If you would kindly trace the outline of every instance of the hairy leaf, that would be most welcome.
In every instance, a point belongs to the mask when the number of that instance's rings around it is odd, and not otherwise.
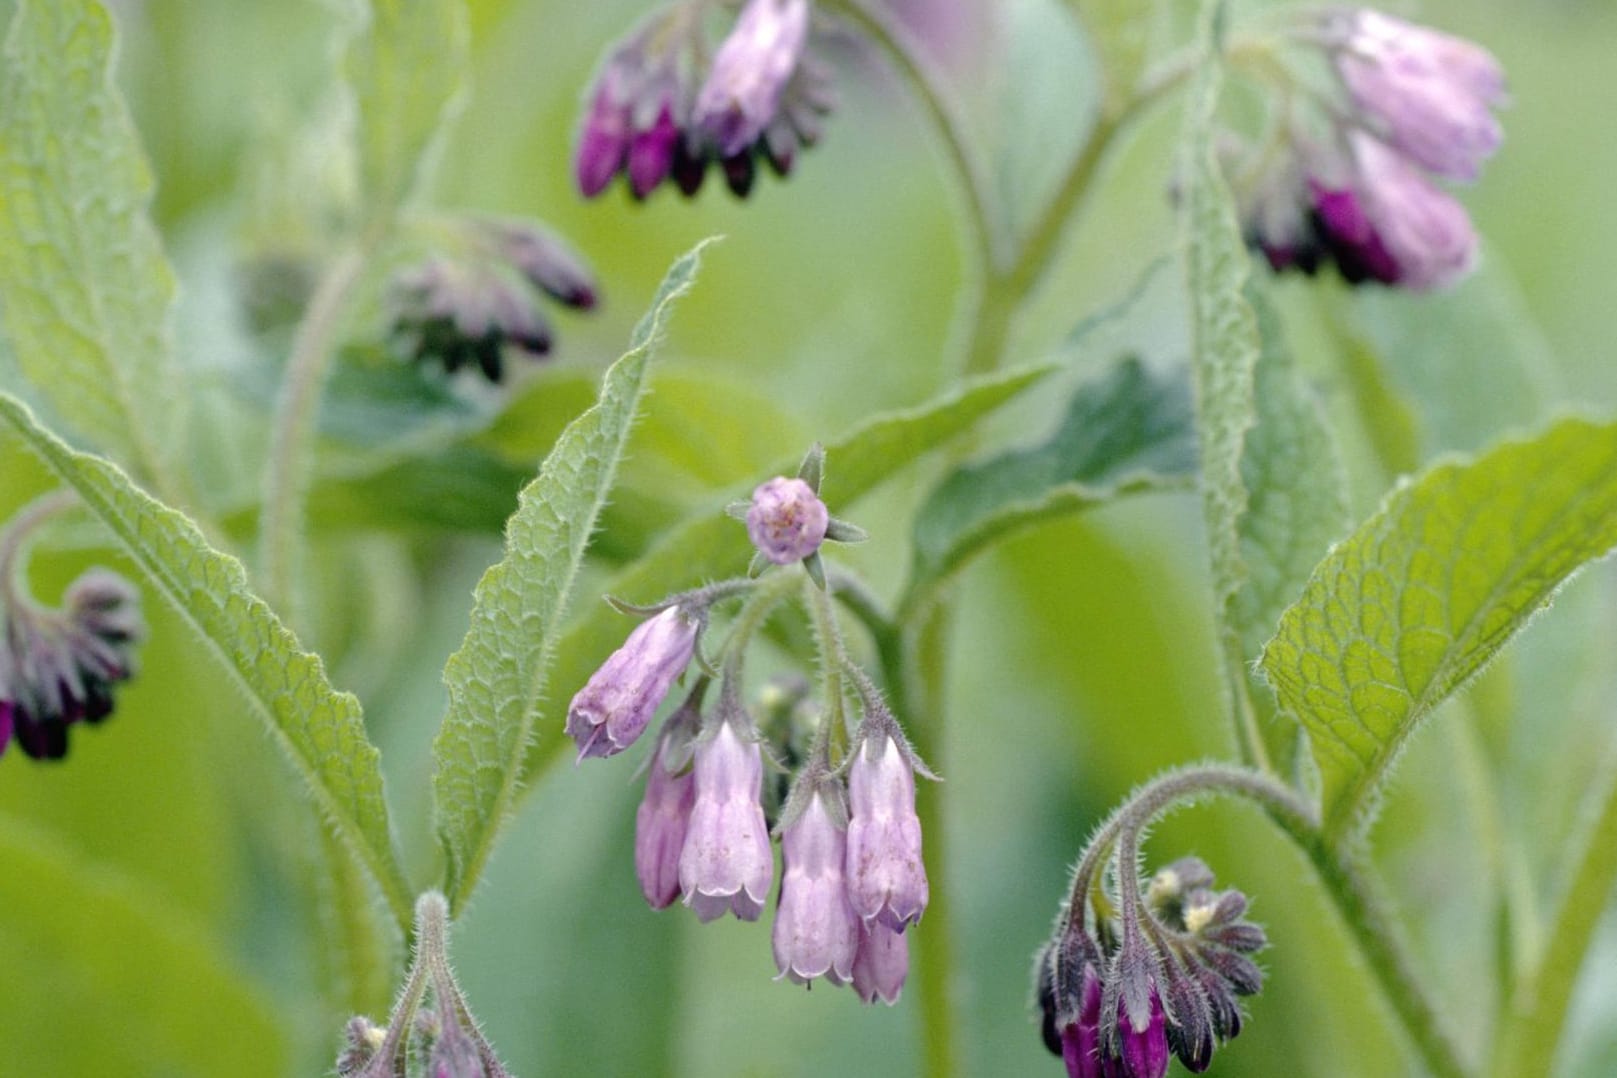
[[[175,281],[147,212],[153,181],[110,67],[115,35],[107,12],[94,0],[22,0],[15,10],[0,70],[0,304],[15,361],[55,412],[81,435],[108,449],[144,478],[162,478],[182,432],[184,415],[168,322]]]
[[[0,394],[0,414],[117,539],[219,663],[287,755],[340,839],[369,867],[396,915],[407,924],[413,899],[394,853],[376,748],[368,741],[357,699],[332,688],[318,656],[305,652],[268,606],[249,589],[241,562],[212,548],[190,519],[143,493],[116,466],[96,456],[74,451],[38,424],[26,405]]]
[[[1474,460],[1445,462],[1394,493],[1377,513],[1319,564],[1300,599],[1286,611],[1260,662],[1280,701],[1308,729],[1324,783],[1324,818],[1337,833],[1365,819],[1392,762],[1418,723],[1493,657],[1573,572],[1617,544],[1617,426],[1567,419],[1533,440],[1505,444]]]
[[[432,148],[457,99],[465,66],[467,34],[463,4],[458,0],[371,0],[365,6],[370,16],[349,49],[346,72],[356,100],[359,126],[359,163],[361,188],[374,215],[383,216],[400,206],[416,188]]]
[[[0,1014],[0,1042],[4,1042],[7,1074],[217,1074],[274,1076],[285,1072],[289,1054],[287,1033],[262,994],[226,959],[222,942],[211,944],[203,928],[122,876],[72,856],[59,837],[0,816],[0,901],[7,913],[0,923],[0,961],[14,990]],[[70,1006],[95,1034],[64,1025],[64,1006]]]
[[[543,702],[549,668],[571,590],[583,565],[586,549],[609,494],[641,401],[648,364],[677,300],[692,286],[700,259],[700,246],[672,265],[648,313],[633,332],[630,350],[606,372],[598,402],[574,420],[560,435],[536,478],[521,491],[518,507],[507,523],[505,557],[485,573],[475,589],[471,623],[461,648],[450,658],[443,676],[449,691],[449,709],[434,745],[436,823],[448,860],[447,893],[458,910],[472,890],[519,789],[523,761]]]
[[[1057,369],[1051,365],[1039,365],[968,382],[920,406],[872,417],[840,438],[825,442],[828,467],[820,493],[837,513],[891,475],[895,461],[910,462],[946,442]],[[723,514],[724,499],[665,534],[642,558],[611,577],[602,591],[635,602],[650,602],[676,590],[743,572],[753,553],[744,527]],[[628,634],[625,618],[603,602],[590,605],[567,628],[558,643],[555,682],[568,695],[584,684],[591,672]],[[535,776],[559,753],[559,737],[536,738],[529,750],[524,774]],[[771,474],[795,474],[800,458],[778,461]]]
[[[1124,360],[1104,376],[1080,386],[1070,399],[1065,417],[1050,437],[1035,447],[1014,451],[959,469],[934,490],[915,517],[913,577],[917,593],[941,583],[996,540],[1017,529],[1127,493],[1183,485],[1196,471],[1196,446],[1188,382],[1182,371],[1171,377],[1152,373],[1137,358]]]
[[[1227,616],[1233,632],[1239,635],[1242,662],[1255,659],[1277,626],[1281,614],[1300,591],[1331,544],[1349,531],[1350,523],[1345,476],[1321,408],[1293,364],[1275,314],[1254,281],[1246,289],[1261,331],[1262,349],[1255,372],[1256,421],[1244,439],[1240,475],[1249,500],[1237,526],[1241,558],[1247,573],[1228,604]],[[1268,712],[1267,691],[1251,694],[1272,763],[1290,765],[1296,749],[1296,727],[1290,723],[1276,723]]]

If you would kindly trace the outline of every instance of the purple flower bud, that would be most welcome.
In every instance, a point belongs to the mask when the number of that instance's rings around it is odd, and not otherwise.
[[[783,90],[800,61],[807,38],[809,18],[809,0],[749,0],[716,54],[710,71],[696,99],[691,123],[702,139],[711,144],[722,159],[745,153],[760,137],[777,112]]]
[[[817,788],[803,810],[782,832],[783,872],[779,904],[772,932],[773,951],[779,974],[803,985],[820,976],[836,986],[851,980],[859,939],[859,922],[849,902],[844,872],[846,832],[827,804],[827,793]]]
[[[575,176],[581,193],[586,197],[594,198],[607,187],[621,166],[629,149],[632,75],[621,67],[620,56],[614,55],[608,61],[601,75],[583,124],[575,157]]]
[[[1086,965],[1083,971],[1077,1019],[1064,1027],[1061,1033],[1062,1056],[1070,1078],[1102,1078],[1103,1072],[1100,1029],[1102,998],[1101,982],[1093,966]]]
[[[757,742],[743,737],[728,717],[719,722],[716,730],[696,743],[694,769],[695,799],[679,864],[679,879],[685,902],[704,923],[719,917],[728,909],[742,920],[757,920],[766,900],[773,875],[773,855],[760,801],[763,772],[761,748]]]
[[[635,132],[630,141],[627,158],[627,173],[632,194],[638,199],[646,198],[670,173],[681,134],[673,118],[672,103],[665,100],[656,113],[656,118],[649,127]]]
[[[1437,175],[1459,180],[1474,180],[1482,162],[1496,150],[1503,135],[1490,109],[1504,99],[1504,76],[1495,58],[1478,45],[1368,9],[1330,15],[1327,31],[1341,41],[1333,55],[1339,73],[1359,108],[1375,121],[1394,147]]]
[[[1166,1032],[1166,1016],[1154,979],[1149,984],[1149,1011],[1143,1022],[1137,1025],[1131,1020],[1124,999],[1119,1000],[1117,1019],[1118,1023],[1118,1040],[1120,1055],[1129,1078],[1162,1078],[1166,1074],[1169,1056]]]
[[[480,222],[488,233],[498,254],[535,287],[566,306],[582,310],[592,309],[598,301],[595,277],[579,256],[552,232],[534,222],[516,219],[485,219]]]
[[[701,623],[674,605],[642,623],[630,635],[623,646],[613,653],[572,700],[564,729],[579,744],[579,760],[592,756],[605,757],[623,751],[638,739],[692,657]]]
[[[1352,142],[1359,171],[1359,185],[1366,202],[1366,211],[1377,237],[1397,267],[1397,283],[1419,292],[1449,285],[1469,271],[1475,260],[1477,239],[1467,212],[1456,200],[1439,189],[1405,158],[1371,136],[1356,132]]]
[[[905,934],[893,931],[878,923],[858,924],[859,941],[852,968],[852,987],[864,1003],[874,1003],[878,998],[888,1005],[897,1003],[907,976],[909,961],[908,939]]]
[[[9,701],[0,699],[0,755],[3,755],[13,736],[14,728],[14,705]]]
[[[679,864],[696,796],[694,771],[682,766],[684,762],[673,757],[670,733],[666,733],[659,739],[648,770],[645,794],[636,816],[635,863],[637,876],[644,896],[653,909],[661,909],[671,904],[680,894]]]
[[[921,918],[929,897],[929,886],[922,857],[921,824],[916,814],[913,767],[891,735],[879,729],[863,740],[849,767],[848,777],[851,812],[847,845],[847,870],[849,897],[856,913],[867,922],[875,921],[898,933]]]
[[[829,522],[828,510],[809,485],[801,479],[776,477],[757,487],[746,515],[748,533],[755,547],[771,562],[784,565],[799,561],[815,553],[824,539]]]

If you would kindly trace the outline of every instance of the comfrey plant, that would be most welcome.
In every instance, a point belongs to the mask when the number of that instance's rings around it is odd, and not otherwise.
[[[715,51],[706,40],[706,15],[711,0],[680,0],[656,11],[613,47],[604,60],[589,96],[576,153],[575,170],[578,187],[587,198],[601,194],[621,171],[634,198],[643,199],[669,178],[686,197],[699,191],[709,166],[717,163],[731,192],[743,198],[752,190],[760,161],[783,177],[791,171],[798,149],[819,141],[825,116],[835,107],[829,69],[813,55],[813,5],[807,0],[748,0]]]
[[[1275,269],[1312,273],[1333,264],[1349,283],[1372,281],[1420,291],[1453,283],[1473,265],[1477,240],[1465,209],[1432,181],[1471,182],[1502,140],[1493,109],[1505,100],[1505,81],[1497,61],[1478,45],[1367,9],[1335,9],[1291,29],[1299,51],[1324,57],[1330,70],[1329,85],[1318,90],[1282,66],[1285,103],[1266,144],[1236,157],[1235,167],[1249,172],[1243,190],[1247,236]]]
[[[114,72],[115,18],[98,0],[14,0],[0,65],[0,728],[0,962],[17,985],[0,1014],[7,1073],[489,1078],[518,1073],[969,1073],[1161,1078],[1170,1073],[1500,1075],[1603,1072],[1617,1018],[1578,973],[1610,962],[1599,930],[1617,884],[1617,757],[1611,750],[1612,594],[1571,589],[1529,648],[1503,649],[1575,574],[1617,547],[1617,421],[1549,416],[1551,341],[1605,333],[1523,328],[1545,291],[1609,271],[1594,227],[1509,283],[1522,232],[1483,252],[1489,213],[1575,201],[1566,169],[1520,168],[1474,224],[1459,194],[1504,147],[1505,75],[1491,51],[1450,32],[1464,5],[1431,6],[1432,28],[1367,8],[1202,4],[1194,28],[1154,1],[664,0],[618,18],[610,6],[513,0],[467,19],[462,0],[249,6],[167,36],[170,4],[108,5],[141,26],[129,71]],[[638,325],[612,321],[671,235],[717,215],[743,242],[674,258]],[[768,254],[726,273],[679,340],[669,329],[705,261]],[[270,98],[250,131],[234,107],[169,108],[166,94],[195,82],[208,103]],[[710,172],[744,201],[766,170],[794,178],[760,206],[700,193]],[[149,166],[120,88],[128,85],[165,136]],[[553,49],[590,33],[605,51],[589,77]],[[1256,815],[1163,819],[1216,798],[1242,800]],[[901,90],[924,122],[866,127]],[[1520,124],[1555,107],[1540,63]],[[1447,701],[1449,742],[1412,737]],[[1528,57],[1540,24],[1500,9]],[[1183,110],[1172,155],[1148,117]],[[799,168],[835,112],[842,138]],[[92,1036],[46,1036],[70,1009]],[[310,33],[336,40],[330,65],[311,62]],[[439,165],[465,207],[434,204]],[[609,364],[595,350],[621,327],[629,347]],[[958,277],[958,311],[933,302]]]
[[[731,505],[756,548],[751,577],[707,585],[644,608],[613,604],[646,619],[571,700],[566,730],[579,746],[579,760],[621,752],[637,740],[696,655],[712,609],[723,602],[743,598],[717,667],[703,655],[689,695],[665,718],[647,767],[645,793],[636,817],[635,866],[644,897],[655,910],[681,899],[704,923],[731,913],[745,922],[759,919],[775,878],[771,834],[780,836],[783,866],[771,943],[780,975],[803,985],[822,977],[832,985],[850,984],[863,1000],[896,1003],[909,968],[905,929],[921,920],[929,894],[915,803],[915,773],[930,777],[870,677],[849,657],[828,593],[840,583],[820,555],[823,542],[863,542],[864,531],[832,516],[818,496],[825,452],[816,444],[794,477],[776,477],[758,486],[750,502]],[[794,591],[801,597],[818,631],[824,699],[815,703],[799,694],[761,726],[741,701],[745,652],[773,612]],[[804,740],[808,743],[782,802],[770,803],[764,783],[766,765],[779,770]],[[770,565],[803,567],[805,574],[753,579]],[[720,681],[716,705],[703,713],[712,679]],[[856,722],[845,698],[851,686],[863,715]]]

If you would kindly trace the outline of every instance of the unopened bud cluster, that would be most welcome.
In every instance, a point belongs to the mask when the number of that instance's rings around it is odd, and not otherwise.
[[[1367,9],[1329,9],[1294,30],[1304,56],[1322,58],[1329,71],[1329,89],[1311,91],[1317,110],[1290,112],[1269,144],[1231,155],[1248,240],[1277,271],[1294,270],[1311,275],[1330,264],[1350,283],[1374,282],[1418,291],[1447,286],[1469,271],[1476,259],[1477,237],[1464,207],[1434,181],[1471,182],[1502,140],[1494,109],[1505,101],[1504,77],[1495,57],[1476,44]],[[1294,89],[1309,86],[1300,76]]]
[[[553,346],[553,330],[540,301],[542,296],[576,310],[590,310],[597,301],[596,285],[587,267],[561,240],[535,222],[470,216],[451,220],[443,231],[441,247],[421,262],[400,271],[391,282],[388,298],[391,348],[405,359],[442,365],[450,374],[468,367],[494,383],[503,380],[511,354],[534,360],[546,356]]]
[[[1238,890],[1215,890],[1213,874],[1201,860],[1192,857],[1173,862],[1132,894],[1118,895],[1118,904],[1133,902],[1140,921],[1094,915],[1083,909],[1068,910],[1055,937],[1041,952],[1036,973],[1043,1039],[1047,1049],[1063,1058],[1069,1078],[1163,1078],[1171,1055],[1196,1074],[1209,1068],[1216,1045],[1237,1036],[1244,1020],[1238,999],[1261,991],[1263,975],[1250,956],[1268,944],[1263,929],[1245,920],[1247,900]]]
[[[834,106],[828,69],[812,55],[813,12],[810,0],[747,0],[716,50],[706,38],[701,0],[681,0],[656,11],[610,49],[589,94],[575,160],[576,183],[587,197],[597,196],[622,172],[632,196],[642,200],[668,178],[687,196],[697,193],[710,165],[718,165],[731,191],[742,198],[751,191],[761,160],[782,177],[789,173],[798,149],[818,142],[824,118]]]
[[[732,633],[721,674],[702,672],[657,733],[636,822],[635,866],[644,897],[657,910],[681,900],[703,923],[730,914],[748,922],[760,918],[776,881],[772,834],[780,837],[781,871],[771,945],[780,976],[805,985],[816,979],[853,988],[865,1002],[896,1002],[909,969],[906,930],[921,919],[929,894],[915,800],[915,772],[927,773],[867,675],[850,665],[862,705],[860,719],[834,725],[828,701],[814,701],[801,682],[767,689],[756,714],[742,703],[741,660],[747,641]],[[700,658],[701,640],[713,605],[740,595],[759,602],[752,579],[737,579],[681,594],[640,612],[648,616],[571,701],[566,730],[579,745],[579,760],[621,753],[641,736],[683,672]],[[795,478],[779,477],[760,486],[752,500],[731,509],[744,519],[763,563],[802,564],[815,589],[827,587],[819,546],[834,533],[849,541],[863,533],[831,517],[817,496],[823,455],[815,448]],[[776,768],[796,771],[784,788],[772,779]],[[707,700],[715,677],[720,679],[716,702]]]
[[[146,634],[138,592],[124,577],[106,568],[92,568],[75,579],[65,590],[61,609],[44,606],[30,596],[21,579],[20,553],[24,536],[17,532],[31,528],[27,509],[0,537],[0,755],[14,739],[25,754],[36,759],[56,759],[66,756],[70,728],[79,722],[98,724],[113,714],[115,686],[133,677],[136,667],[135,650]]]

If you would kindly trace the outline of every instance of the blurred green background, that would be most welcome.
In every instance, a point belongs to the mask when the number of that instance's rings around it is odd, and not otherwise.
[[[637,489],[697,503],[879,410],[918,402],[952,383],[965,266],[951,185],[920,112],[877,56],[851,44],[837,50],[842,107],[788,182],[763,181],[744,205],[712,183],[693,204],[664,191],[640,207],[616,189],[588,204],[571,187],[569,158],[579,100],[600,51],[645,4],[473,0],[473,87],[441,160],[439,204],[544,217],[590,258],[607,295],[600,313],[562,319],[556,370],[592,378],[619,351],[669,261],[705,235],[726,234],[676,318],[619,504],[630,527]],[[323,1002],[335,960],[312,913],[322,872],[312,813],[269,743],[171,613],[148,602],[153,638],[114,722],[76,735],[65,767],[0,760],[0,1074],[314,1074],[331,1065],[343,1016]],[[1060,1074],[1028,1015],[1028,969],[1087,832],[1132,786],[1171,764],[1229,754],[1211,646],[1199,504],[1184,494],[1131,501],[1020,536],[964,576],[943,758],[951,862],[931,880],[954,899],[962,1046],[974,1075]],[[862,1007],[851,993],[774,983],[767,923],[698,925],[683,910],[647,911],[632,875],[633,771],[644,749],[599,767],[556,766],[524,802],[454,938],[458,973],[490,1037],[518,1075],[879,1075],[920,1071],[913,993],[892,1009]],[[1379,349],[1419,420],[1421,457],[1474,447],[1566,407],[1609,413],[1617,397],[1612,354],[1617,7],[1601,0],[1431,0],[1394,9],[1485,43],[1511,76],[1506,146],[1467,200],[1488,243],[1482,272],[1448,296],[1353,298],[1345,315]],[[1372,837],[1422,968],[1474,1053],[1493,1023],[1497,924],[1479,833],[1502,827],[1530,899],[1545,909],[1589,779],[1617,738],[1617,577],[1604,566],[1579,578],[1509,654],[1414,742]],[[125,0],[112,4],[126,32],[120,73],[159,182],[156,213],[185,288],[178,329],[202,390],[241,398],[228,383],[275,351],[239,328],[229,292],[256,141],[314,111],[329,72],[336,9],[317,2]],[[428,745],[445,703],[437,672],[464,632],[471,585],[498,553],[498,533],[353,529],[321,540],[323,602],[313,634],[340,686],[361,692],[387,775],[396,824],[418,881],[432,872]],[[1211,1074],[1385,1076],[1418,1071],[1301,858],[1252,809],[1219,804],[1174,816],[1151,839],[1154,862],[1194,852],[1247,894],[1270,934],[1269,981],[1240,1037],[1216,1055]],[[1013,340],[1013,358],[1066,355],[1079,376],[1131,349],[1164,364],[1185,353],[1175,270],[1151,269],[1175,242],[1168,187],[1177,109],[1148,121],[1117,157]],[[1085,47],[1049,3],[939,4],[931,44],[956,81],[1004,193],[1029,206],[1080,135],[1093,103]],[[1582,980],[1557,1074],[1617,1074],[1617,919],[1609,918]],[[1366,458],[1312,290],[1290,283],[1278,290],[1294,344],[1340,424],[1363,516],[1387,482]],[[843,511],[875,536],[853,559],[875,581],[902,579],[909,514],[937,472],[922,464]],[[52,600],[85,564],[118,560],[69,529],[33,562],[35,592]],[[1059,391],[1048,384],[990,426],[985,440],[1014,442],[1049,422]],[[29,456],[4,442],[0,509],[46,485]],[[1076,345],[1064,343],[1085,316],[1140,289],[1142,299]],[[247,448],[209,470],[254,472]],[[926,961],[928,924],[914,934],[915,961]]]

